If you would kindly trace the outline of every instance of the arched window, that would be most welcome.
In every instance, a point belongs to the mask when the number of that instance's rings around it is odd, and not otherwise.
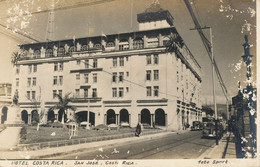
[[[106,47],[114,47],[115,46],[114,42],[108,42],[106,45]]]
[[[94,46],[95,49],[101,49],[101,44],[100,43],[96,43]]]
[[[69,49],[69,53],[75,52],[76,51],[76,47],[75,46],[71,46]]]
[[[82,45],[81,47],[81,51],[87,51],[88,50],[88,46],[86,45]]]
[[[41,53],[40,50],[36,49],[38,50],[34,50],[34,55],[33,53],[34,57],[35,58],[40,58]]]
[[[46,50],[45,56],[48,57],[53,57],[53,49],[50,49],[50,48]]]
[[[65,55],[65,49],[62,47],[61,46],[58,50],[58,56],[60,56],[60,57]]]
[[[142,39],[140,38],[136,38],[133,42],[133,48],[135,49],[139,49],[144,48],[144,43]]]
[[[129,50],[129,44],[128,40],[124,39],[120,41],[119,44],[119,50]]]
[[[164,37],[163,40],[163,44],[164,46],[168,46],[170,43],[170,38],[168,37]]]

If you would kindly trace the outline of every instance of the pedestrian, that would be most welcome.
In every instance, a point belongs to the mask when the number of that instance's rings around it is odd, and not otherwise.
[[[141,133],[141,126],[139,122],[138,123],[136,129],[135,136],[139,137]]]

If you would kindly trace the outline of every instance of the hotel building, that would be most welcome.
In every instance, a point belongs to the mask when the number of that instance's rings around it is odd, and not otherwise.
[[[19,104],[21,108],[21,113],[23,121],[28,124],[32,123],[34,115],[43,111],[45,114],[45,120],[62,119],[63,111],[53,110],[49,109],[59,101],[54,95],[59,93],[62,97],[69,92],[72,100],[71,105],[76,107],[76,113],[78,121],[88,121],[95,126],[101,124],[117,124],[128,123],[131,127],[135,127],[139,121],[140,122],[149,126],[155,125],[167,129],[176,131],[184,129],[184,125],[188,123],[191,125],[193,120],[201,120],[201,101],[200,97],[201,87],[201,68],[175,28],[173,18],[169,11],[161,9],[158,4],[152,4],[145,12],[137,15],[137,20],[139,23],[139,30],[134,32],[121,33],[58,41],[20,45],[21,52],[25,55],[15,66],[14,75],[13,94],[19,95]]]

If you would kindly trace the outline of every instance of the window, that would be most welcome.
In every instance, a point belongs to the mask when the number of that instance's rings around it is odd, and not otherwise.
[[[114,42],[108,42],[106,46],[107,47],[114,47]]]
[[[154,86],[154,96],[157,97],[159,96],[159,86]]]
[[[144,48],[144,43],[142,39],[140,38],[138,38],[134,40],[133,43],[133,48],[135,49],[139,49]]]
[[[146,80],[149,81],[151,80],[151,70],[147,70],[146,73]]]
[[[119,89],[119,97],[123,97],[123,88],[121,86]]]
[[[53,79],[53,85],[57,85],[57,76],[54,76]]]
[[[129,87],[126,87],[126,91],[128,94],[129,90]]]
[[[87,73],[84,74],[84,79],[85,83],[88,83],[89,74]]]
[[[31,78],[27,78],[27,85],[28,87],[31,86]]]
[[[151,55],[147,55],[146,58],[147,65],[151,64]]]
[[[129,50],[129,44],[128,40],[124,39],[120,41],[119,44],[119,50]]]
[[[93,83],[97,83],[97,73],[93,73]]]
[[[101,44],[100,43],[96,43],[94,46],[95,49],[101,49]]]
[[[59,76],[59,85],[63,85],[63,76]]]
[[[58,90],[58,94],[62,97],[62,90]]]
[[[34,54],[33,52],[35,58],[39,58],[41,54],[40,50],[34,50]]]
[[[36,78],[34,77],[32,82],[32,86],[36,86]]]
[[[59,70],[62,71],[63,71],[63,65],[62,61],[59,65]]]
[[[93,59],[93,68],[97,68],[97,59]]]
[[[123,82],[124,76],[123,78],[124,73],[123,72],[119,72],[119,82]]]
[[[80,74],[76,74],[76,80],[80,80]]]
[[[159,63],[159,59],[158,54],[154,54],[154,64],[158,64]]]
[[[53,90],[53,99],[56,97],[57,91],[55,90]]]
[[[20,86],[19,85],[19,78],[16,78],[16,87]]]
[[[179,83],[179,75],[178,74],[179,72],[177,70],[177,83]]]
[[[126,76],[129,77],[129,72],[126,72]]]
[[[19,74],[20,72],[20,66],[16,66],[16,74]]]
[[[37,72],[37,65],[33,65],[33,72]]]
[[[64,56],[65,52],[65,49],[62,47],[61,46],[58,50],[58,56],[61,56],[59,57]]]
[[[36,94],[36,92],[34,91],[32,91],[32,100],[35,100]]]
[[[154,70],[154,80],[159,80],[159,70]]]
[[[117,88],[112,88],[112,97],[117,97]]]
[[[95,97],[93,98],[97,97],[97,90],[98,89],[94,88],[92,90],[92,97]]]
[[[116,82],[117,80],[117,73],[115,73],[117,72],[113,73],[112,80],[112,82]]]
[[[89,67],[89,59],[85,60],[85,68],[88,69]]]
[[[58,71],[58,63],[54,63],[54,71]]]
[[[76,98],[79,98],[79,89],[75,89],[75,94]]]
[[[51,49],[47,49],[45,55],[47,57],[53,57],[53,50]]]
[[[147,92],[146,90],[147,93],[147,96],[152,96],[152,91],[151,87],[146,87]]]
[[[117,58],[113,58],[113,67],[117,67]]]
[[[27,91],[27,99],[30,99],[30,91]]]
[[[124,66],[124,57],[120,57],[119,61],[119,65],[122,66]]]
[[[84,98],[87,98],[88,96],[88,89],[84,89]]]
[[[28,73],[31,73],[32,71],[32,65],[29,65],[28,68]]]
[[[87,45],[83,45],[82,47],[81,45],[81,51],[85,51],[89,48],[88,47]]]
[[[70,54],[71,53],[76,51],[76,47],[75,46],[71,46],[69,49]]]
[[[80,60],[77,60],[77,65],[80,65]]]

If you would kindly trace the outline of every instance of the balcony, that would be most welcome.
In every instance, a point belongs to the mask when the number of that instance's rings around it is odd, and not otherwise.
[[[97,102],[98,102],[102,100],[102,97],[86,97],[83,95],[73,95],[73,97],[71,99],[72,102],[77,103],[85,103],[92,102],[90,103]]]

